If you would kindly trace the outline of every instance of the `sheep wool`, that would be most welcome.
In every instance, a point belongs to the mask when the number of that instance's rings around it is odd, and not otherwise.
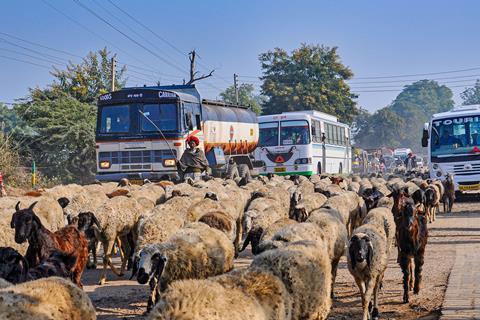
[[[0,289],[0,319],[22,320],[26,319],[37,320],[54,320],[58,319],[83,320],[92,320],[96,319],[95,309],[92,304],[86,293],[81,290],[70,281],[62,278],[54,277],[49,277]]]

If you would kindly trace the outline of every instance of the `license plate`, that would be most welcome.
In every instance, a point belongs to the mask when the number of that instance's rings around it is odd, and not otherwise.
[[[475,190],[480,189],[480,184],[476,184],[472,185],[459,185],[459,189],[462,191],[464,191]]]
[[[286,167],[276,167],[275,169],[274,167],[274,172],[286,172]]]
[[[138,185],[143,185],[143,181],[142,180],[138,180],[134,179],[135,180],[129,180],[131,184]]]

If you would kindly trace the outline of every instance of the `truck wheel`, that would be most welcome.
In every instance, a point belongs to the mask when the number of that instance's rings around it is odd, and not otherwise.
[[[238,168],[236,164],[230,164],[226,172],[226,179],[230,179],[234,180],[235,178],[239,177],[239,173]]]
[[[240,179],[241,178],[246,178],[248,181],[251,177],[251,175],[250,170],[247,164],[240,164],[238,167],[238,171]]]

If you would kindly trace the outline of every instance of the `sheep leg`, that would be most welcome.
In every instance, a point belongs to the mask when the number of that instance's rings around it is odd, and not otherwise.
[[[414,275],[414,268],[413,263],[411,259],[409,259],[409,272],[410,276],[409,281],[409,291],[412,291],[414,287],[415,282]]]
[[[334,291],[334,286],[337,273],[338,266],[339,262],[340,259],[334,259],[332,262],[332,271],[331,269],[332,275],[331,292],[331,297],[333,300],[335,296]]]
[[[154,307],[157,300],[156,299],[156,295],[158,283],[157,279],[154,277],[153,276],[149,283],[150,289],[150,293],[147,304],[147,313],[150,312],[153,307]]]
[[[420,290],[421,286],[422,276],[422,270],[424,262],[424,252],[419,252],[415,257],[415,277],[414,294],[418,294]]]
[[[239,254],[240,246],[242,231],[242,225],[241,218],[240,218],[236,220],[236,234],[234,242],[234,251],[235,249],[234,257],[237,258]]]
[[[400,265],[402,270],[403,276],[403,287],[404,291],[403,298],[403,303],[408,303],[409,301],[409,285],[410,273],[409,258],[402,254],[400,257]]]
[[[100,285],[101,285],[105,284],[108,265],[111,263],[111,256],[114,244],[114,242],[112,241],[107,240],[102,242],[104,252],[103,263],[103,269],[100,277],[99,284]]]
[[[368,279],[366,283],[364,297],[362,302],[363,312],[363,320],[369,320],[370,318],[371,311],[372,307],[372,303],[371,300],[374,289],[374,286],[372,285],[373,279]]]
[[[123,250],[123,255],[121,267],[120,276],[123,276],[125,272],[128,260],[130,256],[131,250],[127,237],[128,236],[122,236],[121,239],[122,246],[121,247],[121,253]]]
[[[376,279],[375,285],[373,293],[373,308],[372,313],[371,315],[373,320],[374,320],[378,319],[379,315],[378,306],[378,292],[380,288],[383,279],[383,275],[379,275]]]

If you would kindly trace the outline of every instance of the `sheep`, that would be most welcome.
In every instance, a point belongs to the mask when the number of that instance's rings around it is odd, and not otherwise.
[[[111,270],[118,276],[122,276],[126,268],[128,259],[130,256],[130,251],[124,252],[120,251],[122,260],[121,269],[119,273],[112,263],[111,256],[114,245],[117,238],[124,244],[130,243],[126,235],[132,232],[136,232],[137,228],[137,224],[143,209],[135,199],[123,197],[116,197],[111,199],[95,210],[94,215],[100,224],[100,228],[94,226],[95,236],[100,243],[102,243],[104,255],[103,262],[103,269],[98,284],[103,285],[106,281],[106,277],[107,267],[110,266]],[[86,226],[78,226],[83,230]],[[127,248],[130,250],[133,248]]]
[[[35,202],[26,209],[20,209],[19,203],[16,206],[16,211],[12,216],[11,227],[15,229],[15,241],[18,243],[23,243],[28,241],[29,245],[25,257],[28,263],[29,267],[35,267],[43,260],[48,258],[56,249],[65,253],[76,257],[76,261],[72,270],[72,281],[80,287],[82,287],[81,280],[81,276],[85,268],[88,257],[88,253],[87,242],[83,234],[73,227],[65,227],[53,233],[44,227],[38,217],[33,210],[37,202]]]
[[[331,265],[325,244],[317,241],[301,241],[288,244],[280,249],[268,250],[255,257],[250,268],[256,268],[272,273],[281,279],[290,294],[292,301],[292,319],[326,319],[331,307]]]
[[[350,191],[345,191],[343,194],[329,198],[322,207],[331,208],[337,210],[342,216],[348,231],[350,235],[354,228],[360,225],[362,220],[366,216],[367,210],[364,200],[360,197],[354,192]]]
[[[167,242],[147,246],[140,253],[140,259],[138,267],[137,281],[141,284],[149,283],[152,291],[148,303],[147,309],[150,310],[158,299],[162,291],[165,291],[171,282],[176,280],[196,278],[205,278],[227,272],[233,269],[234,248],[232,244],[226,236],[220,231],[210,227],[202,223],[194,223],[186,226],[171,237]]]
[[[379,228],[383,228],[385,234],[388,241],[388,254],[390,251],[393,247],[395,242],[396,228],[395,222],[390,208],[386,207],[378,207],[371,210],[364,219],[362,224],[374,225]]]
[[[291,218],[301,222],[305,221],[308,217],[311,212],[319,208],[327,201],[327,197],[320,193],[313,193],[309,194],[303,195],[298,203],[293,209],[294,209],[290,217]]]
[[[433,184],[428,185],[424,192],[425,194],[425,202],[424,202],[426,214],[427,219],[429,223],[435,221],[436,217],[436,212],[439,210],[441,197],[441,192],[439,189],[437,184],[431,183]]]
[[[34,320],[59,319],[84,320],[92,320],[96,319],[95,309],[92,304],[86,293],[73,284],[68,280],[56,277],[50,277],[24,283],[0,289],[0,318],[5,319],[30,319]]]
[[[2,289],[8,287],[12,285],[12,283],[11,283],[6,280],[2,278],[0,278],[0,289]]]
[[[258,248],[259,253],[263,252],[266,248],[270,247],[270,243],[271,239],[278,231],[291,224],[295,224],[298,222],[294,220],[289,218],[283,218],[278,220],[266,228],[262,233],[260,237]]]
[[[353,276],[359,288],[362,300],[363,316],[363,320],[374,319],[378,317],[378,293],[388,262],[388,241],[383,229],[374,224],[365,224],[355,229],[348,247],[347,261],[348,265],[348,269]],[[373,294],[373,305],[371,301]]]
[[[422,271],[424,260],[425,249],[428,241],[428,231],[426,218],[419,213],[413,199],[409,198],[403,200],[399,205],[400,213],[395,221],[396,225],[396,238],[398,246],[398,262],[402,270],[403,276],[403,290],[404,288],[403,300],[404,304],[409,302],[409,291],[413,285],[413,290],[414,294],[418,294],[420,290],[422,277]],[[412,260],[414,260],[415,268],[413,272]],[[414,280],[412,274],[414,272]]]
[[[235,221],[232,220],[230,216],[225,213],[221,211],[212,211],[201,216],[198,221],[206,224],[211,227],[219,230],[223,232],[234,245],[235,247],[235,241],[237,237],[237,233],[236,228]]]
[[[352,181],[349,185],[347,189],[348,191],[352,191],[357,193],[358,194],[359,194],[360,188],[360,184],[358,182],[354,181]]]
[[[444,205],[444,212],[446,213],[447,211],[449,214],[452,210],[453,205],[455,201],[455,190],[454,183],[453,174],[449,173],[450,174],[447,174],[446,178],[443,182],[445,192],[442,201]]]
[[[221,320],[225,319],[234,320],[242,320],[246,319],[257,320],[264,320],[283,319],[274,317],[267,318],[261,304],[256,300],[254,295],[246,293],[242,287],[224,287],[213,279],[206,280],[187,280],[177,281],[171,284],[170,288],[162,295],[161,299],[147,317],[148,320],[182,320],[186,319],[207,320]],[[259,294],[265,295],[269,294],[274,296],[268,290],[267,286],[264,291],[260,283],[257,290],[253,282],[251,291],[260,291]]]
[[[25,278],[28,271],[28,263],[24,257],[18,251],[13,248],[9,247],[0,247],[0,279],[4,279],[9,282],[13,284],[23,282],[24,277]]]
[[[316,187],[315,191],[323,194],[328,197],[332,197],[335,196],[340,195],[346,191],[343,188],[336,184],[331,184],[325,187],[326,188],[319,189]]]
[[[91,252],[92,259],[88,258],[87,265],[87,269],[95,269],[97,264],[97,249],[98,241],[95,235],[95,230],[94,232],[95,227],[99,229],[101,228],[100,223],[92,212],[80,212],[77,218],[77,227],[84,231],[88,243],[88,247],[89,255]]]
[[[86,192],[75,195],[70,199],[64,197],[57,199],[60,205],[63,209],[63,213],[67,218],[69,224],[72,224],[72,219],[78,216],[80,212],[94,212],[99,207],[108,199],[106,195],[102,193],[97,193],[97,194]]]

